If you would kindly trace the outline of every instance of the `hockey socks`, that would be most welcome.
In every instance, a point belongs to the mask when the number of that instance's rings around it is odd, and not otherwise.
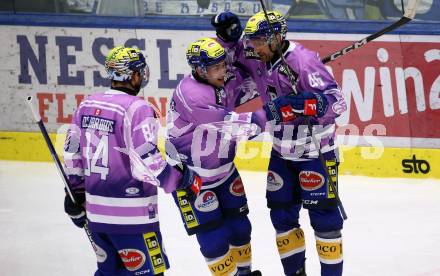
[[[251,271],[251,259],[252,257],[251,244],[250,243],[240,246],[230,246],[230,250],[234,260],[236,263],[238,271],[238,275],[250,275]]]
[[[237,272],[237,267],[233,256],[231,251],[229,250],[226,254],[220,257],[210,259],[206,258],[206,261],[208,265],[209,270],[210,270],[212,275],[215,276],[232,276],[236,274]]]
[[[338,276],[342,275],[343,263],[342,238],[341,236],[333,238],[323,238],[315,235],[316,239],[316,247],[319,257],[321,264],[321,276]]]
[[[277,246],[278,250],[284,270],[285,274],[288,275],[294,274],[303,266],[305,258],[305,242],[303,230],[300,228],[296,228],[282,233],[278,233],[276,239]]]

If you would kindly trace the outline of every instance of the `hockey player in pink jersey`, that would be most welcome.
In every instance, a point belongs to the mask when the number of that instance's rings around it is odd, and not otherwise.
[[[176,203],[179,207],[188,234],[196,234],[200,249],[213,275],[260,275],[257,271],[251,272],[251,246],[250,241],[251,225],[247,216],[248,210],[245,192],[240,176],[233,163],[236,152],[236,141],[254,135],[265,129],[267,121],[279,123],[283,110],[290,110],[290,96],[281,97],[253,113],[233,113],[233,104],[229,103],[229,86],[232,81],[239,81],[243,78],[240,74],[228,75],[225,62],[226,54],[223,47],[213,39],[203,38],[189,44],[187,51],[187,60],[193,72],[180,81],[171,98],[167,126],[168,133],[167,152],[170,159],[183,163],[198,173],[204,182],[200,194],[192,198],[181,191],[174,194]]]
[[[325,68],[317,53],[286,39],[287,23],[283,16],[278,11],[269,11],[268,15],[272,28],[268,24],[264,12],[259,12],[249,19],[244,30],[246,43],[254,48],[262,62],[263,67],[258,67],[262,72],[253,76],[261,76],[257,82],[265,81],[266,91],[260,95],[264,103],[281,96],[297,93],[292,102],[293,113],[284,113],[283,119],[290,120],[274,132],[274,144],[267,177],[267,199],[273,225],[277,236],[276,241],[282,264],[286,275],[306,275],[304,266],[305,260],[305,248],[304,235],[298,221],[301,205],[308,209],[311,224],[315,232],[316,246],[321,264],[321,276],[337,276],[342,274],[343,259],[341,230],[343,226],[343,222],[334,193],[330,188],[325,169],[337,185],[337,146],[335,142],[335,119],[346,110],[346,105],[339,87],[334,79]],[[309,134],[305,116],[309,116],[314,128],[313,135],[317,139],[325,160],[325,167],[318,158],[318,151]],[[294,76],[298,81],[294,87],[286,72],[286,65],[290,68]],[[277,42],[281,47],[286,64],[281,59],[277,51]]]
[[[136,275],[162,275],[169,266],[168,261],[163,245],[159,225],[157,197],[157,187],[161,187],[167,192],[172,192],[179,188],[185,188],[198,184],[196,175],[187,169],[182,177],[181,172],[165,162],[157,147],[158,120],[152,107],[141,98],[137,97],[143,80],[148,81],[149,73],[145,58],[139,50],[120,46],[111,50],[105,61],[105,67],[111,80],[111,88],[105,92],[93,94],[82,101],[74,114],[72,123],[67,135],[64,156],[65,167],[77,204],[73,203],[69,196],[65,196],[65,211],[79,228],[87,223],[92,237],[98,266],[95,276]]]

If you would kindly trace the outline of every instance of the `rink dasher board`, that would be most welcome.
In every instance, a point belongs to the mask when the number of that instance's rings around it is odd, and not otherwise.
[[[0,84],[3,88],[0,98],[0,110],[7,115],[0,118],[0,159],[25,160],[46,160],[39,133],[33,133],[37,130],[23,101],[28,95],[36,98],[39,111],[50,132],[64,132],[59,130],[70,122],[73,111],[81,100],[87,95],[97,91],[104,91],[108,85],[102,65],[104,54],[111,47],[121,44],[136,46],[146,53],[151,70],[151,80],[148,87],[143,90],[145,99],[158,107],[162,115],[166,114],[169,98],[178,81],[190,71],[185,60],[184,50],[189,42],[202,36],[214,36],[213,31],[201,30],[197,31],[145,29],[78,28],[56,27],[4,26],[0,27],[0,33],[5,39],[6,43],[0,45],[2,56],[2,69],[8,74],[0,74]],[[343,151],[345,160],[356,160],[356,162],[344,162],[341,166],[341,173],[411,177],[437,177],[435,165],[440,163],[433,157],[440,147],[440,128],[435,128],[440,118],[440,35],[411,35],[386,35],[357,51],[339,59],[327,67],[341,85],[350,109],[337,120],[339,127],[354,126],[356,131],[346,134],[351,137],[373,135],[388,140],[382,155],[394,156],[395,169],[381,170],[392,163],[364,157],[367,150],[361,147],[375,148],[373,144],[358,143]],[[302,43],[306,46],[317,51],[323,56],[364,37],[363,34],[297,33],[289,32],[288,38]],[[238,166],[251,169],[265,169],[268,159],[257,155],[254,157],[237,161]],[[419,159],[428,162],[430,169],[428,173],[405,173],[410,163],[420,164]],[[370,126],[381,126],[376,133],[368,133]],[[259,106],[250,104],[246,109],[251,110]],[[251,147],[265,147],[250,142]]]

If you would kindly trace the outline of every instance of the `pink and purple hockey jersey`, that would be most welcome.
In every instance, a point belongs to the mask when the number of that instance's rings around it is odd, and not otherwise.
[[[86,209],[90,230],[95,232],[114,233],[136,233],[157,231],[159,224],[157,198],[157,187],[161,187],[167,192],[174,191],[181,177],[180,173],[164,161],[157,147],[157,135],[159,127],[154,110],[143,99],[115,90],[109,90],[103,93],[94,94],[83,100],[76,111],[70,128],[67,134],[64,156],[65,169],[70,181],[72,189],[85,188],[86,194]]]
[[[253,135],[266,125],[266,113],[262,110],[252,113],[240,113],[233,112],[234,104],[229,101],[236,99],[228,94],[229,84],[225,83],[225,88],[216,88],[195,78],[190,74],[180,81],[171,98],[167,121],[167,154],[172,160],[186,164],[200,175],[203,181],[203,187],[214,187],[221,184],[221,180],[226,178],[235,171],[233,163],[236,147],[236,142],[241,139],[247,139],[248,135]],[[233,77],[234,81],[240,81],[241,76],[238,74]]]
[[[284,57],[289,66],[298,80],[295,88],[297,93],[301,93],[305,91],[324,94],[328,102],[328,109],[325,115],[317,119],[312,117],[312,123],[314,126],[314,136],[318,139],[322,153],[330,152],[337,148],[335,141],[335,119],[347,109],[346,104],[339,86],[321,62],[317,53],[308,49],[297,43],[293,42],[289,42],[288,48],[284,52]],[[303,116],[298,118],[290,122],[275,127],[272,131],[274,145],[274,149],[285,159],[300,161],[318,157],[318,152],[314,144],[311,140],[307,126]],[[280,96],[294,93],[285,70],[284,65],[279,58],[274,64],[265,64],[260,61],[260,65],[251,67],[251,74],[257,84],[256,86],[259,90],[262,101],[266,103]],[[264,87],[264,91],[260,90]]]

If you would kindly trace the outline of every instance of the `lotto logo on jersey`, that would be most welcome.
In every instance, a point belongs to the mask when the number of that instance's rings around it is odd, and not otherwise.
[[[305,100],[304,105],[304,115],[311,116],[315,116],[317,113],[317,100],[315,99],[307,99],[309,100]]]
[[[293,121],[291,120],[295,119],[295,114],[294,114],[291,106],[289,104],[288,106],[284,106],[280,108],[280,109],[282,116],[282,121],[284,122]]]
[[[267,190],[273,192],[278,190],[282,188],[283,186],[283,180],[277,173],[272,171],[268,171],[267,178]]]
[[[312,171],[301,171],[299,175],[299,181],[302,188],[303,189],[309,191],[316,190],[322,187],[325,183],[324,178],[320,173]]]
[[[207,212],[212,211],[218,208],[219,204],[218,200],[214,192],[210,191],[205,191],[198,196],[195,202],[195,205],[196,209],[202,212]]]
[[[132,271],[133,271],[137,270],[143,266],[146,260],[145,254],[141,251],[136,249],[122,249],[124,250],[119,250],[118,252],[123,263],[127,270]]]
[[[243,196],[245,193],[244,187],[242,181],[240,177],[237,177],[231,184],[229,189],[232,195],[233,194],[235,196]]]

